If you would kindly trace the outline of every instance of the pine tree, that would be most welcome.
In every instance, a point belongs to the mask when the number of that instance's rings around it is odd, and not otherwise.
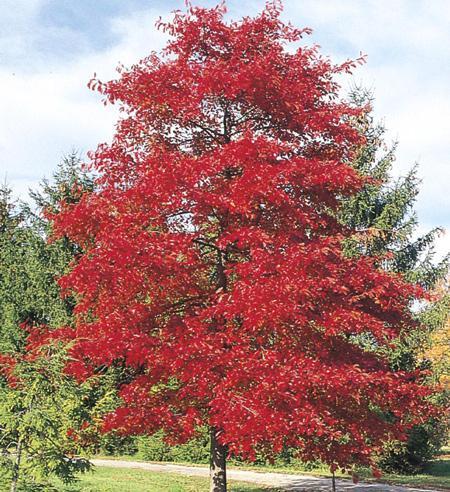
[[[71,323],[73,300],[61,297],[56,278],[64,274],[78,249],[65,238],[51,243],[46,242],[51,226],[41,215],[42,209],[51,207],[54,211],[61,199],[76,201],[82,191],[92,189],[92,180],[80,170],[77,155],[69,155],[60,165],[52,182],[45,180],[40,190],[31,193],[32,205],[14,202],[6,184],[0,191],[0,446],[2,453],[2,480],[10,479],[12,492],[17,489],[19,480],[38,480],[54,474],[65,480],[72,480],[76,472],[88,469],[88,462],[82,459],[72,460],[69,454],[77,452],[82,439],[73,440],[73,436],[87,433],[82,427],[92,414],[94,405],[92,386],[80,386],[63,371],[67,359],[64,350],[59,345],[48,346],[39,351],[29,352],[28,347],[32,338],[31,329],[38,329],[40,325],[57,326],[63,323]]]
[[[360,192],[348,199],[344,199],[341,211],[341,221],[357,232],[346,243],[348,255],[368,255],[380,259],[380,265],[386,270],[404,275],[410,281],[419,283],[432,293],[448,273],[450,255],[435,263],[434,242],[443,231],[438,226],[422,236],[416,237],[418,222],[414,206],[421,186],[416,165],[404,177],[394,180],[392,176],[395,163],[396,144],[388,146],[385,141],[385,127],[374,121],[372,106],[373,98],[370,92],[359,88],[352,91],[351,98],[355,104],[365,109],[358,118],[357,126],[365,137],[365,142],[353,163],[354,168],[363,175],[371,179]],[[422,325],[427,326],[426,330],[411,330],[402,337],[402,342],[389,352],[392,368],[398,370],[413,370],[424,365],[424,352],[432,340],[445,331],[443,327],[449,314],[449,298],[441,290],[440,295],[417,313]],[[404,445],[399,443],[390,445],[381,462],[388,471],[419,471],[440,446],[445,429],[434,420],[411,430],[408,442]],[[441,372],[436,363],[433,372]]]
[[[380,124],[375,122],[371,108],[372,98],[371,94],[361,89],[357,89],[349,96],[355,104],[366,109],[358,117],[357,126],[365,138],[365,143],[351,164],[357,171],[371,180],[361,191],[348,199],[344,199],[341,214],[341,220],[357,232],[352,240],[347,242],[350,253],[383,257],[383,269],[402,274],[411,282],[418,282],[428,290],[432,289],[439,280],[443,278],[448,270],[449,255],[436,265],[434,261],[434,242],[443,231],[439,226],[425,234],[416,238],[415,233],[418,226],[418,220],[414,207],[420,188],[420,181],[416,164],[403,178],[393,180],[392,175],[395,159],[396,143],[388,147],[385,142],[385,128]],[[390,259],[384,258],[388,252]]]

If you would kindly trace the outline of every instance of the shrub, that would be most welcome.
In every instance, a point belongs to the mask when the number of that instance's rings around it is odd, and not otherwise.
[[[442,446],[445,442],[446,430],[446,425],[441,421],[431,420],[427,423],[412,428],[407,443],[391,442],[387,443],[384,452],[380,458],[379,465],[382,470],[389,473],[400,473],[411,474],[423,472],[428,462],[436,456]]]
[[[122,436],[113,432],[103,435],[100,440],[100,449],[101,453],[109,456],[130,455],[134,455],[138,450],[138,438],[131,436]]]
[[[170,448],[164,440],[162,431],[158,431],[158,432],[150,436],[141,436],[137,438],[138,454],[139,458],[148,461],[173,461],[170,458]]]
[[[208,463],[209,459],[209,437],[206,429],[200,431],[199,436],[181,445],[169,446],[164,440],[164,435],[162,431],[157,432],[151,436],[145,436],[137,438],[138,456],[142,459],[150,461],[184,462],[195,463]]]

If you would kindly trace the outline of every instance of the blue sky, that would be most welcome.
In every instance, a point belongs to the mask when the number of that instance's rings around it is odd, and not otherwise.
[[[49,176],[62,156],[74,149],[83,153],[111,137],[117,112],[112,108],[102,106],[99,96],[87,90],[86,84],[95,71],[102,80],[113,77],[118,61],[128,65],[165,44],[165,35],[154,28],[154,22],[160,16],[167,18],[173,9],[183,9],[184,1],[124,0],[0,0],[0,179],[6,178],[18,196],[25,197],[30,186],[34,186],[44,176]],[[323,53],[337,61],[358,56],[361,51],[368,55],[368,63],[342,82],[344,90],[357,83],[374,90],[375,112],[389,130],[388,139],[399,139],[395,175],[403,175],[414,162],[418,162],[422,185],[417,207],[422,232],[439,224],[450,230],[450,1],[440,0],[285,0],[284,18],[301,27],[308,26],[315,30],[308,42],[321,44]],[[230,16],[235,18],[259,12],[264,4],[263,0],[238,1],[230,0],[227,4]],[[438,243],[438,254],[450,251],[450,231]],[[210,0],[197,0],[200,5],[216,5]]]

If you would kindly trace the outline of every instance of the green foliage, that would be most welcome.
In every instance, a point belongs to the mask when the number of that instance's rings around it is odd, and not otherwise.
[[[382,125],[375,122],[371,111],[372,97],[370,93],[361,89],[355,89],[351,95],[355,105],[368,108],[356,125],[366,138],[365,145],[361,147],[352,165],[364,176],[368,177],[368,182],[358,194],[342,201],[340,220],[360,232],[347,245],[348,254],[356,255],[363,254],[380,259],[383,269],[404,274],[411,281],[420,283],[426,288],[431,289],[448,272],[449,256],[435,264],[434,242],[442,232],[442,228],[436,228],[421,236],[415,237],[418,221],[414,206],[421,186],[416,165],[402,178],[394,179],[392,175],[395,159],[396,143],[388,147],[384,140],[386,130]]]
[[[392,473],[416,474],[425,470],[427,465],[439,452],[445,441],[445,427],[443,423],[437,420],[432,420],[423,425],[414,427],[409,435],[409,439],[406,443],[392,442],[388,443],[383,454],[380,458],[379,465],[385,472]]]
[[[138,449],[138,454],[139,458],[149,461],[187,462],[192,463],[208,463],[209,459],[209,453],[210,443],[208,433],[206,429],[199,430],[199,436],[181,445],[171,446],[166,443],[162,432],[160,431],[151,436],[140,437],[137,439]]]
[[[13,388],[4,383],[0,388],[0,449],[5,458],[3,465],[6,474],[12,476],[19,458],[21,467],[20,475],[38,482],[50,475],[55,475],[66,481],[74,480],[76,473],[89,469],[89,461],[74,457],[80,449],[76,442],[70,438],[69,431],[76,427],[81,428],[85,418],[84,400],[89,388],[77,385],[72,378],[63,375],[64,351],[55,349],[33,361],[26,360],[18,363],[13,371],[14,383]]]
[[[30,192],[34,205],[14,203],[11,199],[11,192],[5,185],[0,191],[0,353],[19,353],[24,350],[27,334],[19,327],[20,323],[26,322],[35,325],[43,324],[52,327],[64,326],[71,323],[73,300],[69,298],[61,299],[59,287],[55,280],[66,272],[70,263],[78,252],[78,247],[65,239],[49,243],[47,239],[50,228],[49,222],[41,215],[46,209],[57,211],[59,200],[72,194],[72,201],[80,198],[82,191],[92,189],[92,180],[80,168],[80,160],[73,154],[63,160],[55,174],[52,183],[44,179],[39,191]]]
[[[123,436],[115,433],[115,432],[112,432],[101,435],[99,438],[98,447],[102,455],[111,456],[133,455],[138,452],[138,439],[134,436]]]
[[[162,431],[161,431],[149,436],[142,436],[137,439],[138,449],[138,457],[144,460],[149,461],[175,461],[171,458],[170,447],[163,439]]]
[[[210,443],[209,432],[205,427],[198,430],[198,437],[180,445],[171,446],[165,441],[163,432],[159,431],[150,436],[141,436],[137,438],[137,445],[138,451],[135,457],[147,461],[188,463],[205,464],[209,463],[209,457]],[[265,453],[257,453],[255,461],[251,462],[243,460],[238,457],[232,457],[228,460],[230,464],[252,466],[295,467],[300,465],[304,469],[314,469],[319,463],[303,463],[295,457],[296,453],[294,449],[285,448],[283,451],[269,459]]]
[[[432,290],[446,275],[449,269],[450,254],[436,264],[434,260],[434,242],[442,232],[440,228],[436,228],[421,236],[416,237],[418,222],[414,207],[420,185],[416,165],[404,177],[394,180],[392,174],[395,157],[396,144],[387,147],[384,140],[385,128],[375,122],[371,111],[372,95],[366,91],[357,88],[352,94],[353,102],[360,107],[366,106],[367,110],[356,124],[366,137],[366,142],[352,165],[369,180],[360,193],[342,202],[340,221],[358,230],[358,234],[346,243],[347,255],[365,255],[373,256],[383,269],[404,275],[409,281],[421,284],[426,290]],[[429,366],[422,356],[424,348],[428,345],[433,332],[441,327],[449,315],[449,299],[444,297],[417,308],[417,319],[429,329],[425,330],[407,330],[393,349],[386,353],[393,369],[410,371],[419,368],[432,368],[436,379],[439,368]],[[439,448],[444,430],[443,423],[431,422],[413,429],[406,444],[388,443],[380,464],[387,471],[420,471]],[[374,341],[364,336],[359,336],[357,342],[367,350],[378,350]]]
[[[29,207],[27,211],[33,215],[33,220],[41,226],[42,230],[47,231],[50,223],[39,213],[46,210],[56,213],[60,210],[60,204],[63,199],[65,203],[74,203],[78,202],[83,193],[92,191],[94,187],[94,181],[92,176],[83,170],[80,158],[77,153],[73,152],[62,159],[53,175],[51,180],[44,178],[41,183],[39,189],[30,191],[30,196],[35,206],[34,213]]]
[[[94,386],[78,385],[63,372],[66,355],[62,347],[50,347],[44,352],[32,355],[27,351],[28,331],[22,327],[24,323],[33,330],[41,324],[51,328],[71,324],[73,300],[61,297],[56,278],[64,274],[77,251],[77,247],[64,239],[53,243],[46,242],[51,227],[42,214],[45,208],[56,211],[60,199],[71,194],[73,200],[78,200],[84,190],[92,188],[92,180],[81,171],[79,159],[73,153],[60,164],[52,182],[44,181],[40,190],[31,194],[33,206],[14,202],[6,185],[0,189],[0,449],[2,456],[0,473],[14,482],[32,481],[26,486],[36,488],[47,475],[54,474],[66,481],[72,480],[77,472],[88,469],[89,465],[85,459],[75,459],[71,456],[80,448],[67,434],[70,428],[77,429],[97,412],[99,392]],[[106,397],[106,390],[101,390],[102,398]]]

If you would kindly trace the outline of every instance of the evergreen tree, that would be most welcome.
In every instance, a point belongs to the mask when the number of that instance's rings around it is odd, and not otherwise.
[[[357,125],[366,138],[365,142],[353,163],[354,168],[371,179],[359,193],[343,201],[340,220],[358,232],[346,243],[348,255],[367,255],[379,258],[383,269],[402,274],[410,281],[420,283],[426,290],[433,291],[449,271],[449,255],[435,263],[434,242],[443,231],[438,226],[421,236],[416,236],[418,221],[414,206],[421,186],[416,164],[404,177],[395,180],[392,176],[395,159],[396,144],[389,146],[385,143],[385,128],[381,123],[376,123],[371,109],[372,95],[361,89],[355,89],[350,96],[355,104],[366,109],[358,118]],[[423,352],[434,337],[436,331],[440,332],[449,312],[449,296],[441,295],[424,309],[418,310],[417,315],[428,330],[413,330],[403,334],[402,342],[388,354],[393,368],[397,370],[412,370],[425,365]],[[420,470],[439,448],[443,435],[443,427],[435,421],[413,428],[406,444],[391,443],[381,461],[386,470],[409,471]]]
[[[367,109],[358,118],[357,125],[365,137],[365,141],[352,165],[360,173],[372,179],[359,193],[343,201],[341,216],[343,222],[351,228],[360,232],[348,243],[349,253],[383,257],[389,252],[390,259],[383,258],[383,267],[390,271],[404,274],[409,281],[418,282],[428,289],[432,289],[439,280],[443,278],[448,270],[449,260],[448,256],[436,265],[434,261],[434,242],[443,231],[439,226],[419,237],[415,237],[418,221],[414,208],[417,196],[420,190],[420,181],[416,164],[404,177],[394,180],[392,174],[395,159],[396,143],[390,146],[386,145],[384,137],[386,131],[383,125],[375,122],[370,106],[373,97],[369,93],[361,89],[357,89],[351,93],[352,102]]]
[[[52,473],[70,482],[76,472],[89,468],[88,460],[71,458],[87,440],[90,429],[86,424],[105,401],[103,390],[86,384],[80,386],[62,371],[68,359],[61,345],[48,346],[39,351],[29,351],[33,335],[29,328],[44,325],[51,327],[72,323],[73,300],[69,297],[61,298],[59,287],[55,279],[65,273],[70,262],[78,252],[77,248],[65,238],[49,243],[47,239],[50,229],[49,223],[42,214],[45,208],[55,212],[61,199],[76,201],[85,190],[92,189],[92,182],[88,175],[81,171],[79,159],[74,153],[63,160],[51,182],[45,179],[38,191],[31,193],[32,206],[13,202],[9,188],[5,184],[0,191],[0,450],[3,458],[0,463],[2,480],[10,480],[12,491],[16,490],[19,481],[38,481]]]

